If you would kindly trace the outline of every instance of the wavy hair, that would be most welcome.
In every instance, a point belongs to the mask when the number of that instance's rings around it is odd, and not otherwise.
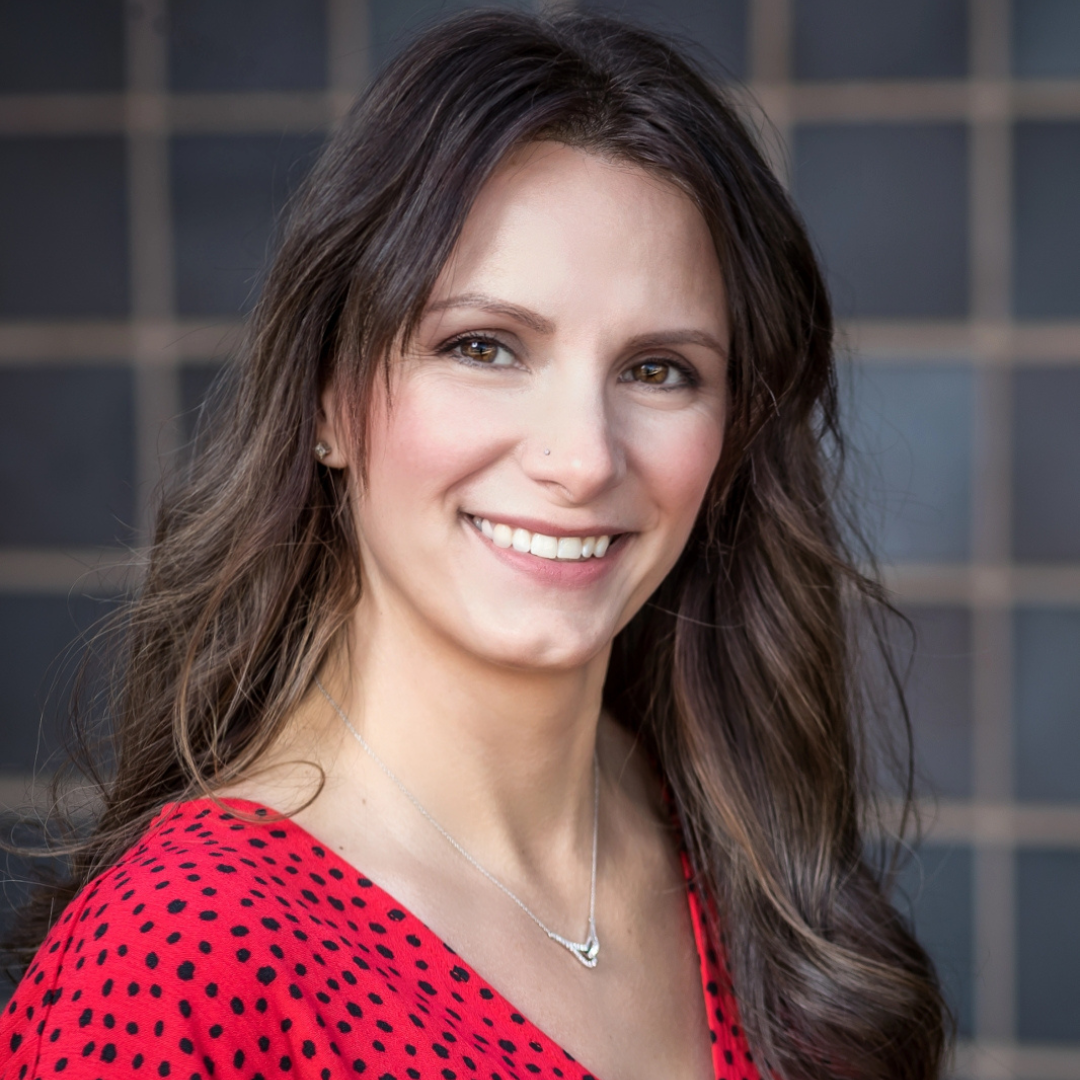
[[[341,634],[361,592],[359,553],[344,481],[312,459],[320,390],[331,379],[344,390],[362,435],[370,390],[395,344],[410,334],[481,186],[508,152],[528,140],[557,140],[642,167],[679,186],[699,207],[718,249],[730,306],[730,417],[719,464],[687,547],[666,581],[614,642],[605,702],[655,753],[680,816],[697,878],[712,900],[748,1035],[761,1060],[784,1080],[925,1080],[939,1075],[950,1026],[933,966],[887,898],[887,882],[866,858],[871,764],[859,678],[861,625],[886,606],[879,588],[860,572],[837,518],[838,405],[829,298],[800,217],[725,96],[674,45],[617,20],[578,14],[550,18],[491,11],[458,16],[419,37],[380,74],[335,134],[297,199],[234,368],[231,393],[183,480],[162,503],[144,582],[118,624],[123,646],[111,715],[111,763],[92,828],[69,844],[71,874],[39,889],[18,915],[11,946],[26,961],[66,902],[136,841],[163,803],[215,790],[255,768]]]

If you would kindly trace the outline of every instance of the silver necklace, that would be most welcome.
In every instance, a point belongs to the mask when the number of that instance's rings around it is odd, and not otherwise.
[[[475,859],[427,810],[378,755],[351,723],[341,707],[316,677],[314,683],[364,750],[418,811],[443,837],[452,847],[486,878],[519,906],[540,928],[552,940],[564,947],[586,967],[591,969],[597,966],[600,945],[595,929],[595,905],[597,870],[597,850],[599,807],[599,771],[598,758],[594,751],[594,818],[588,932],[585,942],[575,942],[553,931],[514,893]]]

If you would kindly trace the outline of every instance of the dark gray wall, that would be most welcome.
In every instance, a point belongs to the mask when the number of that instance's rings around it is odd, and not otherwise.
[[[942,799],[927,845],[905,880],[920,931],[941,962],[964,1037],[996,1046],[1005,1076],[1080,1075],[1080,405],[1080,2],[1066,0],[584,0],[679,36],[719,80],[748,82],[770,118],[751,110],[819,245],[845,326],[843,380],[866,522],[879,538],[890,580],[919,632],[910,689],[924,791]],[[0,0],[0,797],[15,803],[34,768],[48,771],[57,733],[44,699],[70,668],[57,657],[125,585],[125,547],[143,541],[153,485],[189,433],[193,416],[259,283],[278,210],[311,163],[335,114],[419,24],[466,4],[422,0]],[[974,1059],[965,1049],[958,1070],[971,1073]]]

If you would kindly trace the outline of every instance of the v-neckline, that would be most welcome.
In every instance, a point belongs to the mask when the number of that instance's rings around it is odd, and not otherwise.
[[[164,825],[171,809],[188,808],[204,804],[255,815],[260,811],[271,816],[275,827],[288,829],[338,864],[340,869],[369,883],[372,891],[383,899],[387,906],[399,909],[412,918],[435,945],[452,953],[458,965],[488,989],[510,1014],[523,1018],[525,1024],[538,1038],[566,1055],[581,1071],[580,1080],[601,1080],[598,1076],[567,1050],[560,1041],[549,1034],[520,1010],[496,987],[474,968],[472,964],[393,894],[300,824],[263,803],[240,797],[225,797],[218,799],[206,797],[180,803],[165,804],[156,822]],[[723,1056],[726,1031],[718,1034],[714,1028],[711,1001],[721,996],[716,979],[710,971],[710,964],[722,975],[723,965],[716,952],[717,946],[708,940],[708,918],[685,851],[680,844],[679,855],[684,877],[687,901],[698,960],[699,983],[711,1037],[713,1076],[720,1077],[732,1066]],[[721,1009],[716,1006],[715,1015],[722,1028],[726,1025]],[[738,1038],[739,1028],[731,1027],[732,1034]]]

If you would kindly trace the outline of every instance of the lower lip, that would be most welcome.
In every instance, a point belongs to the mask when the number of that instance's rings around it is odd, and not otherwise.
[[[463,515],[462,520],[464,525],[483,546],[509,567],[532,578],[542,584],[566,587],[586,587],[598,581],[613,569],[629,539],[629,534],[622,534],[613,541],[603,557],[580,560],[550,560],[511,548],[499,548],[478,530],[471,520]]]

